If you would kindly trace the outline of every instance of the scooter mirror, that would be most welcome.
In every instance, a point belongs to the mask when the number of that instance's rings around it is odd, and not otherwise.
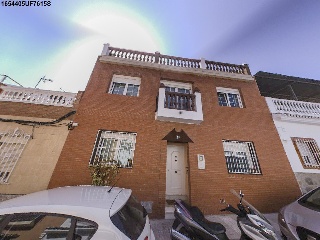
[[[244,195],[241,190],[240,190],[239,194],[242,199],[244,196]]]

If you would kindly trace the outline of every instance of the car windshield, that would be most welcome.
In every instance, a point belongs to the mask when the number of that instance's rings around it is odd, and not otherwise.
[[[308,207],[317,211],[320,211],[320,188],[317,188],[306,195],[299,200],[299,203],[306,207]]]
[[[145,226],[146,222],[146,212],[142,205],[132,196],[130,196],[130,197],[126,204],[116,213],[111,217],[111,220],[116,227],[128,237],[131,239],[138,239],[138,238],[141,234]]]

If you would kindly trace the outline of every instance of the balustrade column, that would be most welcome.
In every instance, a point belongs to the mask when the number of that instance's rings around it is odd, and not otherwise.
[[[104,55],[108,55],[109,51],[109,48],[110,44],[108,43],[106,44],[104,44],[103,49],[101,55],[103,56]]]
[[[200,68],[203,69],[207,69],[207,65],[205,59],[206,58],[201,58],[200,64]]]

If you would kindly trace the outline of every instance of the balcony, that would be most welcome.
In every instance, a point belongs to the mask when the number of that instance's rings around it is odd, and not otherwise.
[[[266,101],[271,112],[274,117],[278,119],[290,121],[320,124],[320,103],[317,103],[298,101],[265,97]]]
[[[112,47],[105,43],[100,59],[100,61],[140,66],[145,67],[168,70],[208,75],[223,77],[228,78],[232,78],[238,80],[244,80],[253,81],[254,79],[251,75],[250,70],[248,65],[246,64],[239,65],[205,60],[204,58],[198,59],[192,59],[173,56],[160,54],[159,52],[151,53],[137,51]]]
[[[18,102],[23,103],[39,104],[46,105],[66,107],[73,107],[73,104],[76,98],[76,93],[60,92],[59,91],[43,90],[31,88],[27,88],[14,86],[8,86],[4,85],[0,87],[0,101]]]
[[[169,92],[165,91],[165,87],[163,86],[159,88],[159,92],[157,105],[157,109],[155,119],[160,121],[164,121],[177,122],[191,124],[200,124],[203,120],[202,104],[201,97],[201,93],[196,90],[194,94],[190,94],[174,92]]]

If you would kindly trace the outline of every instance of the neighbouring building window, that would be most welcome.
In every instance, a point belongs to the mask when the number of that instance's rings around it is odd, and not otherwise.
[[[141,82],[141,79],[137,77],[133,77],[120,75],[114,75],[110,86],[109,93],[112,94],[122,95],[133,96],[138,96]]]
[[[296,150],[304,168],[320,168],[320,151],[319,147],[314,139],[310,138],[305,138],[293,137],[292,140]]]
[[[136,137],[137,133],[120,132],[99,130],[97,136],[90,163],[92,165],[96,164],[98,160],[99,161],[115,160],[118,164],[119,167],[127,168],[131,168],[133,165],[133,160],[135,147]]]
[[[1,131],[0,129],[0,183],[7,183],[9,178],[25,147],[27,143],[32,136],[17,128],[13,130]]]
[[[223,145],[226,162],[227,168],[229,173],[252,174],[261,174],[261,172],[258,160],[253,143],[254,142],[248,142],[229,140],[223,140]]]
[[[243,108],[243,107],[239,90],[235,89],[227,88],[217,87],[217,93],[219,105],[222,106],[234,107]]]

